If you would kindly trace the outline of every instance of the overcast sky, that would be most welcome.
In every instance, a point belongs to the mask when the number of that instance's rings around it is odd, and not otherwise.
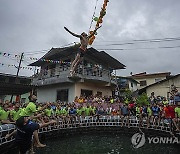
[[[125,65],[127,69],[118,71],[118,75],[126,76],[132,73],[146,72],[150,73],[171,71],[173,75],[180,73],[179,65],[180,65],[180,15],[180,0],[110,0],[107,7],[107,12],[103,20],[102,26],[99,30],[93,45],[94,48],[105,51]],[[80,34],[83,31],[88,32],[90,25],[96,2],[96,0],[0,0],[0,52],[4,53],[5,52],[13,55],[8,56],[0,55],[0,63],[5,63],[3,66],[0,64],[0,72],[7,73],[16,74],[17,69],[13,67],[8,67],[8,64],[13,64],[17,65],[17,59],[12,56],[24,52],[26,57],[23,62],[22,67],[34,61],[27,57],[33,57],[40,58],[47,51],[41,51],[50,49],[53,47],[61,47],[70,43],[79,41],[78,39],[72,36],[64,30],[64,26],[68,27],[72,31]],[[30,76],[34,71],[21,68],[20,75]],[[98,0],[95,16],[99,16],[99,13],[104,0]],[[152,39],[163,39],[159,41],[152,41]],[[95,21],[92,26],[92,29],[95,25]],[[146,40],[144,41],[135,41],[137,40]],[[172,39],[166,39],[164,38],[174,38]]]

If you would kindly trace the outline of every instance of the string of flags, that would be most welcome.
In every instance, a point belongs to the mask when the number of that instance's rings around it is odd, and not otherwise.
[[[47,63],[52,63],[65,64],[71,64],[71,62],[62,61],[60,60],[61,61],[55,60],[50,60],[44,59],[40,59],[40,61],[49,62]]]
[[[10,67],[14,67],[17,68],[19,67],[13,64],[10,64],[0,63],[0,66]],[[32,67],[22,66],[21,65],[20,69],[24,69],[33,70],[33,68]]]
[[[50,63],[65,64],[71,64],[71,62],[67,62],[60,60],[55,60],[41,59],[37,58],[33,57],[29,57],[23,56],[23,58],[26,58],[32,60],[38,60],[39,59],[39,61],[42,61]],[[0,56],[9,57],[20,58],[21,56],[22,55],[8,53],[6,52],[0,52]]]
[[[22,56],[18,54],[13,54],[5,52],[0,52],[0,56],[5,56],[6,58],[6,56],[10,57],[19,58]]]
[[[106,15],[106,11],[107,3],[110,1],[108,0],[104,0],[104,3],[101,9],[99,17],[94,17],[94,19],[92,20],[96,21],[96,25],[95,28],[96,28],[100,27],[100,23],[101,25],[103,21],[103,17]],[[91,46],[94,41],[96,37],[94,36],[97,34],[95,34],[90,38],[88,44],[89,42],[89,46],[90,44]],[[94,31],[90,31],[89,33],[90,35],[93,34]]]
[[[0,56],[9,57],[16,58],[20,58],[21,56],[22,55],[16,54],[14,54],[6,52],[0,52]],[[30,57],[23,56],[23,58],[26,58],[32,60],[38,60],[40,58]]]

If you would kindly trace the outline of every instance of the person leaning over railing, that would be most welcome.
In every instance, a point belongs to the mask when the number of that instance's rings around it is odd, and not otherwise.
[[[22,116],[18,119],[17,119],[16,123],[17,129],[12,132],[11,134],[7,134],[6,137],[7,138],[11,137],[12,135],[16,134],[15,141],[15,143],[19,150],[20,154],[25,154],[28,150],[34,150],[30,148],[34,147],[32,145],[32,137],[35,131],[36,131],[40,128],[48,126],[48,125],[56,123],[56,122],[57,121],[53,120],[47,123],[42,122],[41,124],[36,123],[31,120],[33,119],[29,119],[31,118],[24,116]]]
[[[27,116],[31,118],[29,119],[34,119],[42,117],[42,116],[43,115],[39,114],[36,115],[37,112],[40,112],[36,109],[36,105],[35,105],[37,98],[35,95],[31,95],[30,97],[29,95],[29,101],[30,101],[26,107],[27,108],[25,108],[21,111],[20,116]],[[38,147],[45,147],[46,145],[40,143],[37,130],[35,131],[34,132],[35,146]],[[47,108],[48,104],[44,106],[39,110],[45,110],[43,109]]]

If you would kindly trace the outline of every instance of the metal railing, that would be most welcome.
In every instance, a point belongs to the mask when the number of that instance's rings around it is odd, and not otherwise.
[[[86,117],[75,117],[69,124],[66,120],[66,122],[61,118],[58,119],[58,123],[56,125],[52,125],[47,127],[42,128],[38,130],[40,134],[43,133],[65,129],[72,129],[81,128],[86,127],[84,128],[93,127],[121,127],[123,123],[123,127],[132,128],[139,128],[139,121],[140,120],[133,116],[132,115],[129,119],[129,127],[127,121],[128,120],[126,117],[122,119],[120,116],[104,116],[96,117],[88,116]],[[0,125],[0,146],[2,146],[2,145],[13,141],[14,139],[14,137],[12,137],[8,139],[5,138],[6,134],[12,133],[11,132],[15,129],[15,125],[10,124],[6,124],[4,125]],[[148,129],[149,130],[158,130],[162,132],[166,132],[169,133],[171,132],[171,128],[166,123],[165,125],[161,122],[159,126],[157,127],[152,124],[150,126]],[[143,126],[140,127],[141,128],[146,128],[147,125],[146,120],[143,120]],[[180,133],[176,133],[179,135],[180,135]]]
[[[60,82],[65,81],[63,82],[67,81],[68,78],[67,78],[70,74],[70,66],[66,66],[66,67],[61,66],[59,67],[58,67],[44,71],[42,71],[38,74],[37,75],[33,80],[32,84],[35,85],[49,84],[49,80],[53,79],[52,83]],[[114,82],[113,78],[111,78],[111,75],[109,70],[101,68],[90,68],[86,66],[81,65],[80,64],[76,70],[75,75],[75,76],[79,76],[77,77],[87,79],[93,80],[97,80],[102,81],[115,83]],[[64,80],[59,80],[59,79],[63,79]]]

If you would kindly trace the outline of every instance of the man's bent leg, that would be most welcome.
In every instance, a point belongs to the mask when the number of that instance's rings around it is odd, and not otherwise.
[[[41,144],[39,140],[38,131],[36,129],[33,134],[34,134],[35,146],[38,147],[45,147],[46,145],[45,144]]]

